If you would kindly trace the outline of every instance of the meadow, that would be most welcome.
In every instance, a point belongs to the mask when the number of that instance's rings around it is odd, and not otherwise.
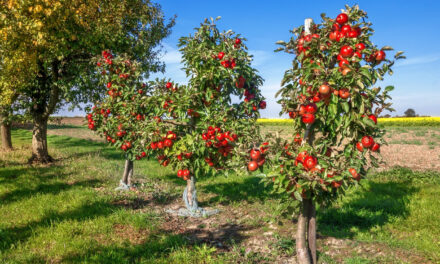
[[[221,209],[220,213],[211,217],[199,219],[179,217],[168,214],[164,210],[181,206],[181,195],[186,183],[175,176],[174,172],[152,160],[135,162],[135,178],[137,189],[131,192],[114,192],[122,174],[124,161],[119,151],[106,146],[102,141],[80,124],[50,125],[48,140],[50,151],[57,161],[49,166],[28,165],[31,131],[24,129],[13,129],[13,142],[17,150],[0,154],[0,262],[5,263],[292,263],[295,253],[295,216],[278,214],[282,209],[278,197],[262,184],[259,177],[247,173],[219,176],[209,179],[201,179],[198,183],[198,195],[202,206]],[[348,190],[346,196],[328,208],[318,208],[318,252],[321,263],[440,263],[440,201],[437,196],[440,191],[440,133],[434,126],[386,126],[389,145],[384,150],[386,165],[384,170],[371,172],[361,186]],[[291,133],[288,129],[271,124],[264,124],[263,132],[284,131],[278,132],[287,136]],[[427,161],[421,167],[417,159],[395,160],[404,157],[420,155]]]

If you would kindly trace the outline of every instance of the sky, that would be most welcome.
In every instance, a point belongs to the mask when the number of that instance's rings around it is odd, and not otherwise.
[[[321,21],[320,14],[325,13],[331,17],[336,17],[344,6],[357,4],[366,11],[375,31],[372,41],[380,47],[387,45],[391,46],[397,51],[404,51],[408,59],[397,62],[393,69],[394,75],[386,77],[385,81],[379,86],[393,85],[396,89],[391,93],[393,106],[397,110],[390,115],[402,115],[406,109],[412,108],[420,115],[440,116],[440,22],[439,17],[440,1],[384,1],[370,0],[348,1],[296,1],[292,0],[252,1],[247,0],[241,1],[193,1],[163,0],[158,2],[161,6],[166,17],[177,16],[175,25],[170,36],[163,40],[164,53],[162,58],[166,65],[166,74],[154,74],[152,77],[170,78],[179,83],[185,83],[187,79],[181,70],[180,55],[177,46],[178,38],[194,33],[194,28],[199,26],[205,18],[221,16],[223,18],[216,23],[221,30],[232,30],[243,35],[247,39],[246,44],[254,59],[253,66],[258,70],[265,81],[261,89],[267,101],[267,108],[260,111],[263,118],[279,118],[280,107],[273,96],[279,88],[284,71],[290,68],[293,55],[281,52],[276,53],[272,52],[277,48],[276,41],[281,40],[287,41],[291,36],[289,30],[304,23],[304,18],[311,18],[317,23]],[[63,110],[58,114],[71,116],[84,114],[80,111],[70,112]]]

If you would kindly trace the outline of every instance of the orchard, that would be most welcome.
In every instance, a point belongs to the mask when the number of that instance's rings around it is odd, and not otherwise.
[[[0,8],[0,214],[0,263],[68,262],[103,263],[390,263],[427,263],[440,261],[440,218],[436,215],[440,207],[440,130],[440,118],[424,116],[431,113],[414,106],[404,112],[401,108],[423,99],[424,108],[436,100],[434,90],[425,98],[422,91],[439,80],[426,77],[435,73],[435,44],[426,53],[428,40],[436,36],[429,16],[421,13],[416,4],[409,14],[417,14],[429,21],[423,26],[403,25],[404,8],[388,11],[385,1],[379,8],[368,2],[364,9],[374,11],[370,17],[356,5],[324,14],[315,18],[317,5],[306,10],[297,3],[255,5],[232,3],[214,8],[215,13],[226,6],[226,19],[208,18],[199,23],[200,3],[174,2],[161,5],[148,1],[93,0],[89,1],[6,0]],[[414,77],[409,74],[423,66],[419,58],[401,63],[405,56],[386,44],[399,45],[410,54],[422,50],[420,58],[429,58],[425,71]],[[413,26],[418,29],[417,47],[411,50],[406,39]],[[275,27],[287,19],[292,24],[282,33]],[[408,95],[410,79],[419,86]],[[164,14],[175,9],[179,14],[166,19]],[[171,30],[176,21],[180,23],[171,36]],[[80,117],[66,111],[78,109]]]

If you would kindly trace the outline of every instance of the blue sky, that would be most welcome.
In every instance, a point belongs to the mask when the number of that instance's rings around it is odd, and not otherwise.
[[[278,89],[284,71],[290,67],[292,56],[285,53],[274,53],[276,40],[288,40],[290,36],[289,29],[303,24],[305,18],[310,17],[316,21],[320,21],[320,14],[325,12],[328,16],[335,17],[345,5],[359,4],[360,8],[366,11],[375,30],[373,42],[379,46],[389,45],[397,50],[401,50],[405,52],[407,59],[398,63],[394,68],[394,76],[388,76],[381,86],[394,85],[396,89],[391,93],[396,111],[391,115],[402,115],[407,108],[414,108],[418,114],[423,115],[440,116],[440,22],[439,18],[440,2],[436,1],[303,1],[205,1],[178,1],[165,0],[159,1],[166,16],[177,15],[176,24],[171,35],[163,43],[167,53],[162,57],[167,66],[165,75],[154,75],[160,77],[168,77],[178,82],[185,82],[185,75],[181,70],[180,55],[177,49],[178,38],[194,33],[193,29],[201,23],[204,18],[222,16],[221,20],[217,23],[220,29],[226,30],[231,29],[249,39],[246,43],[250,51],[254,56],[254,67],[258,69],[265,82],[261,88],[268,104],[266,110],[261,111],[262,117],[278,117],[279,108],[273,95]],[[62,111],[63,115],[76,115],[80,112],[69,113]]]

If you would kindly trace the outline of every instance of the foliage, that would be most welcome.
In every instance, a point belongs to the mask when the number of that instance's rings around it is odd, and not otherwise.
[[[157,134],[158,128],[157,116],[159,107],[152,95],[151,88],[142,82],[142,70],[139,63],[135,61],[131,61],[127,56],[121,56],[114,58],[112,54],[108,51],[103,51],[102,56],[92,60],[97,66],[96,72],[100,87],[107,87],[107,95],[93,106],[90,113],[87,116],[89,129],[94,130],[106,139],[108,143],[124,151],[128,160],[140,159],[147,156],[146,147],[150,145],[152,138]]]
[[[339,194],[343,193],[346,187],[357,184],[368,168],[378,166],[378,157],[371,153],[379,150],[380,144],[386,143],[382,140],[383,131],[376,125],[377,117],[383,109],[393,110],[386,100],[390,98],[388,94],[394,87],[388,86],[384,89],[375,86],[378,80],[383,80],[385,74],[393,74],[391,69],[394,61],[385,58],[385,52],[393,49],[388,46],[379,48],[370,41],[373,31],[370,22],[366,22],[366,13],[356,6],[349,8],[344,11],[347,21],[336,22],[322,14],[323,23],[311,25],[310,33],[306,34],[303,26],[293,29],[294,36],[287,42],[281,41],[277,42],[281,47],[276,51],[284,51],[290,54],[294,54],[293,67],[285,72],[282,82],[283,87],[276,93],[282,98],[278,101],[282,106],[282,113],[288,113],[293,120],[293,128],[297,133],[292,139],[285,142],[278,140],[271,149],[273,164],[269,179],[273,182],[276,192],[287,193],[297,199],[309,198],[322,202],[329,202]],[[403,58],[402,52],[396,52],[395,59]]]
[[[64,1],[41,1],[31,0],[25,1],[9,0],[0,7],[0,35],[2,39],[0,50],[2,68],[14,68],[16,79],[10,81],[19,82],[26,88],[20,91],[26,95],[26,105],[30,112],[48,115],[52,113],[64,103],[69,103],[75,106],[82,102],[95,101],[103,91],[96,89],[96,83],[92,73],[95,69],[88,61],[103,49],[126,53],[139,62],[143,74],[163,70],[164,65],[158,60],[158,46],[161,40],[169,34],[174,22],[165,23],[164,16],[159,5],[143,0],[118,1],[114,0],[110,1],[94,0],[85,2],[80,0]],[[14,90],[18,88],[8,81],[1,89]]]
[[[247,48],[244,43],[245,39],[231,31],[221,32],[217,29],[214,19],[205,20],[194,34],[180,39],[179,46],[183,56],[184,69],[189,79],[188,85],[180,85],[164,80],[156,81],[156,89],[160,94],[157,99],[166,111],[161,117],[166,122],[173,126],[173,130],[177,135],[177,140],[172,147],[162,149],[156,148],[157,156],[165,159],[175,168],[179,169],[179,175],[188,180],[191,174],[197,177],[211,174],[218,170],[241,169],[245,159],[249,152],[249,142],[256,142],[259,134],[255,122],[259,115],[258,108],[265,108],[265,104],[257,86],[262,85],[262,80],[255,69],[251,67],[252,58],[247,52]],[[244,101],[236,102],[244,97]]]

